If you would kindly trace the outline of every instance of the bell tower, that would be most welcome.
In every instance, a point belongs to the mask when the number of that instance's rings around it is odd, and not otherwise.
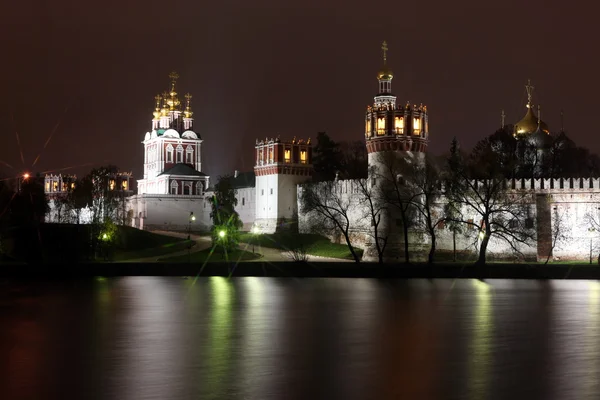
[[[283,142],[278,138],[266,138],[262,140],[256,140],[255,152],[255,165],[254,170],[256,177],[256,218],[253,228],[263,233],[272,233],[278,231],[294,229],[297,215],[297,185],[309,179],[312,174],[312,148],[310,140],[298,140],[294,137],[292,141]]]
[[[408,101],[405,106],[397,105],[397,98],[392,92],[391,88],[394,75],[387,62],[387,55],[388,49],[387,42],[384,41],[382,46],[383,56],[383,66],[377,75],[379,91],[374,98],[373,105],[367,106],[365,117],[365,135],[367,151],[369,156],[369,165],[373,162],[375,153],[393,151],[391,152],[411,153],[421,158],[426,151],[428,140],[428,118],[427,107],[423,105],[412,105]]]

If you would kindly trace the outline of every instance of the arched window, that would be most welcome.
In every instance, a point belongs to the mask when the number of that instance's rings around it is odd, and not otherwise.
[[[173,153],[174,149],[172,145],[170,144],[169,144],[166,149],[167,156],[166,158],[166,162],[168,163],[172,163],[173,161]]]
[[[404,132],[404,118],[402,117],[395,117],[395,133],[398,134],[403,134]]]
[[[170,192],[172,195],[176,195],[178,194],[178,190],[179,186],[177,182],[178,181],[173,180],[171,183]]]
[[[188,145],[186,148],[186,163],[191,164],[193,164],[193,149],[192,147]]]
[[[365,132],[368,138],[369,137],[371,136],[371,118],[369,117],[366,121]]]
[[[190,195],[191,193],[191,183],[187,182],[183,184],[183,194],[186,195]]]
[[[421,132],[421,119],[416,117],[414,118],[413,119],[413,134],[415,135],[419,135]]]
[[[377,134],[380,135],[384,135],[386,132],[386,122],[384,117],[379,117],[377,120]]]
[[[182,163],[183,161],[183,147],[180,145],[178,145],[176,151],[177,151],[176,162],[178,163]]]
[[[203,183],[200,181],[199,180],[196,184],[196,194],[201,196],[203,188]]]

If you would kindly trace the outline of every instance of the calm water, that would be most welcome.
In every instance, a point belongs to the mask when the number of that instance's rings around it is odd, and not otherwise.
[[[198,280],[177,278],[131,277],[119,279],[57,284],[28,284],[0,283],[0,399],[253,399],[600,399],[600,282],[570,281],[539,282],[498,280],[485,283],[478,281],[393,281],[326,279],[291,280],[256,278],[207,278]]]

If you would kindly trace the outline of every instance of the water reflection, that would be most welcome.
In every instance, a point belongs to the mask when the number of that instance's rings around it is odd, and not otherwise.
[[[583,281],[516,281],[420,280],[392,281],[337,279],[202,278],[198,279],[133,277],[64,284],[12,285],[0,295],[0,398],[63,399],[302,399],[313,398],[380,399],[534,399],[599,398],[600,355],[600,283]]]
[[[494,321],[492,303],[492,296],[493,286],[487,283],[474,279],[471,282],[475,290],[474,299],[475,315],[472,324],[472,336],[470,341],[471,345],[469,351],[469,386],[469,399],[485,399],[490,397],[490,373],[491,355],[494,325]]]

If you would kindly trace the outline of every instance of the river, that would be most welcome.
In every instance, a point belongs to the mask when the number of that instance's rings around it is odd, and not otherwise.
[[[600,283],[596,281],[425,280],[223,278],[125,277],[82,281],[34,283],[0,282],[0,399],[163,399],[239,399],[243,400],[296,399],[600,399]]]

